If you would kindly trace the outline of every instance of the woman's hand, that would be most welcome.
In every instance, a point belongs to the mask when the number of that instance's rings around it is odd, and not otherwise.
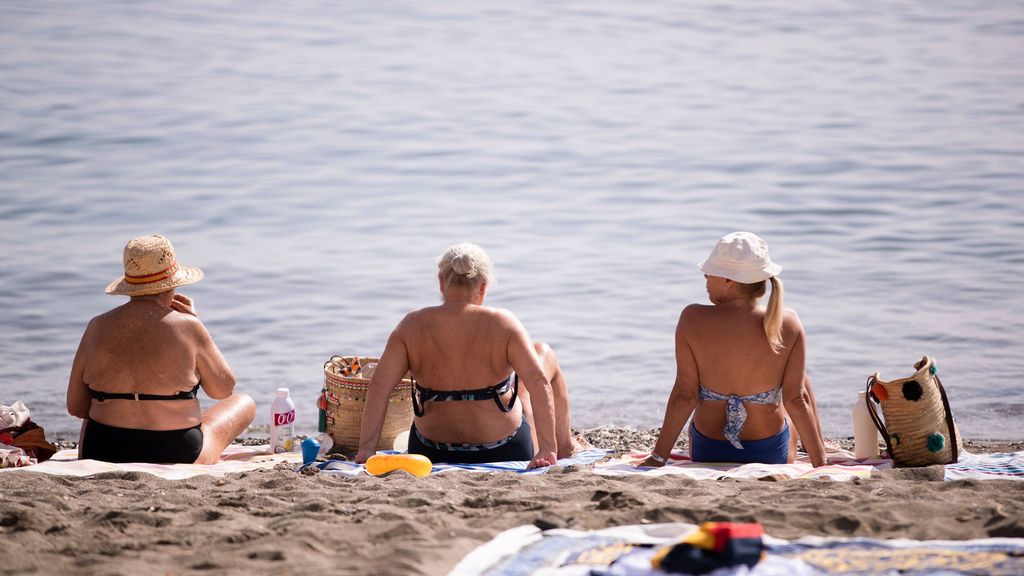
[[[531,469],[543,467],[552,466],[557,463],[557,454],[555,450],[549,450],[538,451],[534,458],[530,462],[527,467],[527,469]]]
[[[362,464],[366,462],[369,458],[375,454],[364,451],[359,451],[354,458],[354,462],[357,464]]]
[[[634,466],[641,467],[662,467],[666,465],[666,461],[660,461],[654,458],[653,454]]]
[[[171,304],[172,309],[181,313],[191,315],[198,318],[195,308],[194,300],[183,294],[177,293],[173,297]]]

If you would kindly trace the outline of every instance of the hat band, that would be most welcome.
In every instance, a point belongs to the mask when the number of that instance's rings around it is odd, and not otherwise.
[[[125,273],[125,282],[134,285],[149,284],[161,281],[172,276],[177,273],[180,267],[175,260],[168,268],[155,274],[140,276],[132,276]]]

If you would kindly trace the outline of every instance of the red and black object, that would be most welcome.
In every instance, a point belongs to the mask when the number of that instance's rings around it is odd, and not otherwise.
[[[671,573],[705,574],[723,567],[736,566],[742,564],[753,568],[762,558],[764,547],[762,539],[764,532],[760,523],[750,523],[708,522],[701,525],[698,530],[686,536],[681,542],[667,547],[658,552],[652,560],[652,567]]]

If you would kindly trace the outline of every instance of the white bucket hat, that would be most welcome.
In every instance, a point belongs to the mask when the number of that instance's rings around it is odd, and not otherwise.
[[[749,232],[733,232],[721,238],[707,259],[698,265],[705,274],[725,278],[742,283],[749,284],[763,281],[778,275],[783,268],[770,260],[767,243],[756,235]]]
[[[123,256],[125,274],[111,283],[105,290],[106,294],[136,296],[161,293],[176,287],[197,282],[203,278],[204,272],[198,268],[181,266],[177,261],[174,249],[169,240],[162,236],[154,235],[134,238],[125,245]]]

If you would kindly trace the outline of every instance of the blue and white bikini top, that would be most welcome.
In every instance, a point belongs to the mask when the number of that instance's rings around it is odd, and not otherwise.
[[[747,412],[743,404],[748,403],[769,405],[782,403],[782,388],[781,384],[772,390],[745,396],[725,395],[709,390],[703,386],[699,386],[699,398],[702,400],[727,401],[726,411],[727,419],[723,434],[732,446],[738,449],[744,449],[738,438],[742,430],[747,416]]]
[[[418,417],[422,417],[424,413],[424,404],[428,401],[473,401],[493,399],[500,411],[504,413],[511,411],[517,398],[519,386],[518,375],[514,373],[503,381],[493,386],[481,389],[467,390],[442,391],[425,388],[413,380],[414,388],[412,396],[414,414]],[[506,393],[511,390],[512,394],[507,405],[502,402],[501,395]]]

